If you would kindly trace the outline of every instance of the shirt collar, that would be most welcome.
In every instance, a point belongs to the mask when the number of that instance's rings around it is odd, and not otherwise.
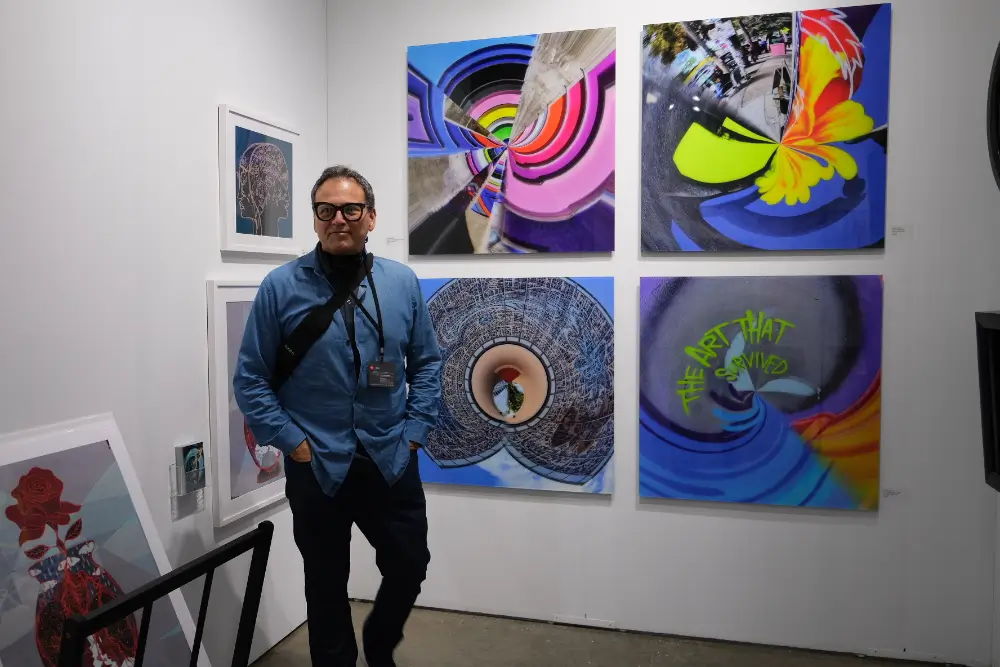
[[[301,267],[311,269],[320,275],[323,276],[322,268],[319,262],[318,252],[319,250],[319,243],[313,249],[313,250],[301,257],[299,261]]]
[[[300,259],[300,265],[322,273],[322,268],[320,264],[320,260],[318,254],[320,250],[320,244],[317,242],[312,251],[304,255]],[[377,259],[369,250],[368,254],[373,255],[373,259]]]

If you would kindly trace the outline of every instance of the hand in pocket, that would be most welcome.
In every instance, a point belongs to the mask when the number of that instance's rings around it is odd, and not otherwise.
[[[293,461],[301,463],[308,463],[312,460],[311,449],[307,439],[302,441],[290,455]]]

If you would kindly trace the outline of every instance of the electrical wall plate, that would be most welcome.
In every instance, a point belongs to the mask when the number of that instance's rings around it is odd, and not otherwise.
[[[1000,46],[998,46],[991,73],[988,98],[987,121],[987,135],[991,166],[998,188],[1000,188]]]

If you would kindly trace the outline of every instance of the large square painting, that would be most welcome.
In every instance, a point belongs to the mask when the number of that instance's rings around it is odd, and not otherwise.
[[[449,280],[429,279],[420,280],[443,357],[442,388],[438,422],[421,454],[421,479],[433,483],[610,494],[613,489],[614,417],[614,367],[613,278],[474,278]]]
[[[297,133],[224,105],[219,108],[220,140],[220,202],[222,251],[269,254],[299,254],[293,240],[294,222],[294,147]]]
[[[881,276],[642,278],[640,292],[640,496],[649,497],[858,510],[876,510],[879,497],[883,283]]]
[[[616,34],[611,28],[412,46],[407,50],[408,218],[410,255],[549,252],[556,253],[612,252],[614,245],[615,197]]]
[[[258,444],[236,402],[232,381],[245,329],[259,285],[258,281],[210,281],[208,286],[210,319],[210,377],[213,463],[215,467],[215,514],[217,526],[225,525],[284,498],[283,485],[279,482],[284,478],[283,457],[277,448]]]
[[[891,16],[889,3],[860,6],[645,25],[642,60],[642,249],[647,252],[698,251],[840,251],[883,247],[885,235]]]
[[[0,578],[0,664],[4,667],[57,667],[64,620],[71,615],[88,613],[152,581],[170,569],[115,423],[109,416],[95,418],[17,434],[0,439]],[[191,615],[178,591],[153,605],[143,663],[151,667],[171,667],[190,664]],[[139,612],[88,638],[83,665],[90,667],[130,667],[135,661],[142,616]]]

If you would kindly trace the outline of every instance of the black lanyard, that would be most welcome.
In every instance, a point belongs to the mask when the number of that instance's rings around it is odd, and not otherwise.
[[[363,263],[375,305],[377,321],[371,315],[361,302],[356,293],[354,294],[356,304],[362,313],[377,330],[379,345],[379,361],[383,363],[384,359],[385,341],[382,314],[373,277],[366,257],[363,258]]]

